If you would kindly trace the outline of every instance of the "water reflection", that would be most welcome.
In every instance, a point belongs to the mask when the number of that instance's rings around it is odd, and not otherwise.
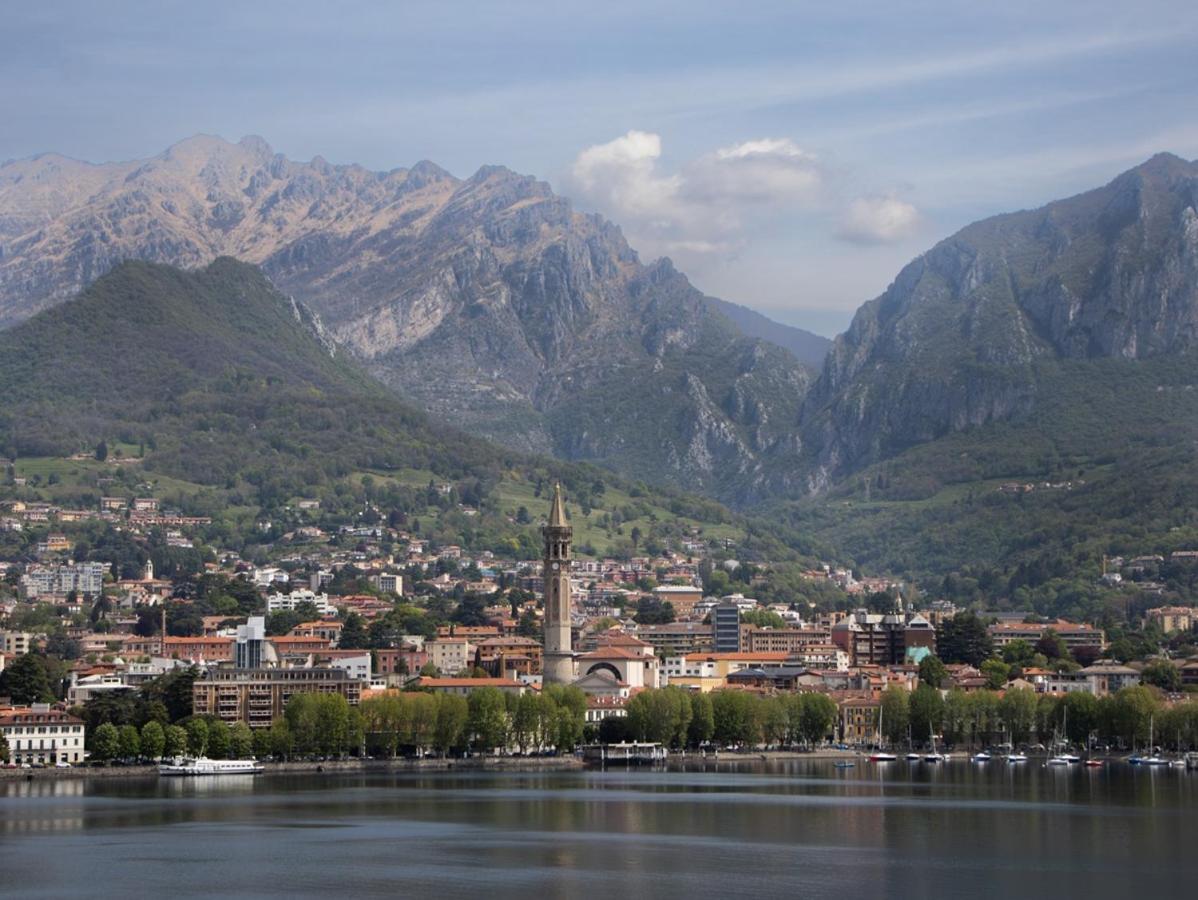
[[[377,775],[230,776],[202,779],[37,780],[0,782],[0,868],[11,886],[39,876],[49,897],[84,892],[95,869],[117,855],[131,864],[113,872],[110,892],[168,890],[175,895],[272,892],[290,895],[428,893],[451,896],[601,893],[696,897],[793,892],[816,896],[960,894],[968,887],[981,896],[1125,896],[1131,891],[1177,889],[1198,875],[1188,841],[1197,823],[1198,773],[1113,766],[1101,769],[949,763],[940,766],[860,763],[855,769],[837,770],[824,761],[798,760],[764,762],[696,761],[680,771],[537,773],[450,772]],[[62,862],[48,875],[31,867],[48,852]]]

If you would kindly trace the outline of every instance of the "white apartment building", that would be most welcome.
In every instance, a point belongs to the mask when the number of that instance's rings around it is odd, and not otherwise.
[[[335,608],[329,603],[327,593],[316,594],[312,590],[300,589],[287,594],[277,593],[269,595],[267,599],[267,609],[269,613],[284,611],[294,611],[297,606],[302,603],[311,603],[317,610],[320,615],[335,615]]]

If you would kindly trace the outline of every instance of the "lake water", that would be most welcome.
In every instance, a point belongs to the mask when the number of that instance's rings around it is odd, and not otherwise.
[[[214,896],[355,897],[658,897],[1116,897],[1181,896],[1198,885],[1198,772],[1112,766],[1101,770],[955,762],[938,767],[901,762],[837,770],[827,761],[801,760],[751,764],[713,763],[694,770],[268,776],[186,779],[0,781],[0,894],[16,896],[210,897]]]

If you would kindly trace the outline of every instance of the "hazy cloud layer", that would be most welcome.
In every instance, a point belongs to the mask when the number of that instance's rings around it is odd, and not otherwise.
[[[911,237],[918,227],[920,220],[919,212],[914,205],[892,194],[856,198],[849,204],[836,235],[852,243],[867,244],[893,243]]]
[[[778,211],[817,203],[826,183],[818,158],[787,138],[760,138],[725,146],[684,163],[671,172],[661,165],[662,139],[656,134],[635,130],[608,142],[588,147],[579,154],[570,170],[568,189],[585,204],[592,205],[625,226],[634,244],[649,256],[676,252],[724,254],[736,253],[758,217],[775,215]]]
[[[859,303],[880,292],[903,264],[939,238],[980,217],[1042,203],[1093,187],[1160,150],[1198,157],[1198,71],[1192,62],[1198,22],[1193,0],[1008,0],[1000,5],[924,0],[917,4],[695,3],[691,0],[561,0],[557,3],[413,0],[332,5],[311,0],[260,0],[249,4],[63,0],[49,4],[10,3],[0,33],[0,78],[21,88],[0,93],[0,159],[53,151],[95,161],[146,157],[193,133],[262,134],[279,151],[299,160],[316,156],[385,170],[428,158],[462,176],[492,162],[536,175],[621,224],[645,256],[668,252],[702,289],[829,332],[843,326]]]

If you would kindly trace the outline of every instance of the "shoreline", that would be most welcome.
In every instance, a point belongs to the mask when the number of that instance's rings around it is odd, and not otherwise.
[[[464,770],[475,771],[499,770],[508,771],[572,771],[587,768],[582,760],[572,756],[535,758],[513,757],[492,757],[359,760],[327,760],[322,762],[298,761],[264,763],[263,775],[290,774],[375,774],[379,773]],[[0,769],[0,780],[101,779],[159,777],[157,764],[132,766],[25,769]]]
[[[427,757],[420,759],[407,758],[363,760],[353,758],[344,760],[269,762],[264,764],[264,775],[281,774],[375,774],[379,773],[464,770],[471,771],[497,770],[518,772],[573,771],[602,767],[571,755],[554,757],[517,757],[513,756],[448,758]],[[821,748],[815,751],[726,751],[704,754],[695,751],[670,753],[665,762],[666,766],[688,765],[694,762],[725,762],[742,763],[781,760],[820,760],[856,758],[856,752]],[[0,769],[0,780],[97,779],[158,777],[157,763],[131,766],[24,769]]]

